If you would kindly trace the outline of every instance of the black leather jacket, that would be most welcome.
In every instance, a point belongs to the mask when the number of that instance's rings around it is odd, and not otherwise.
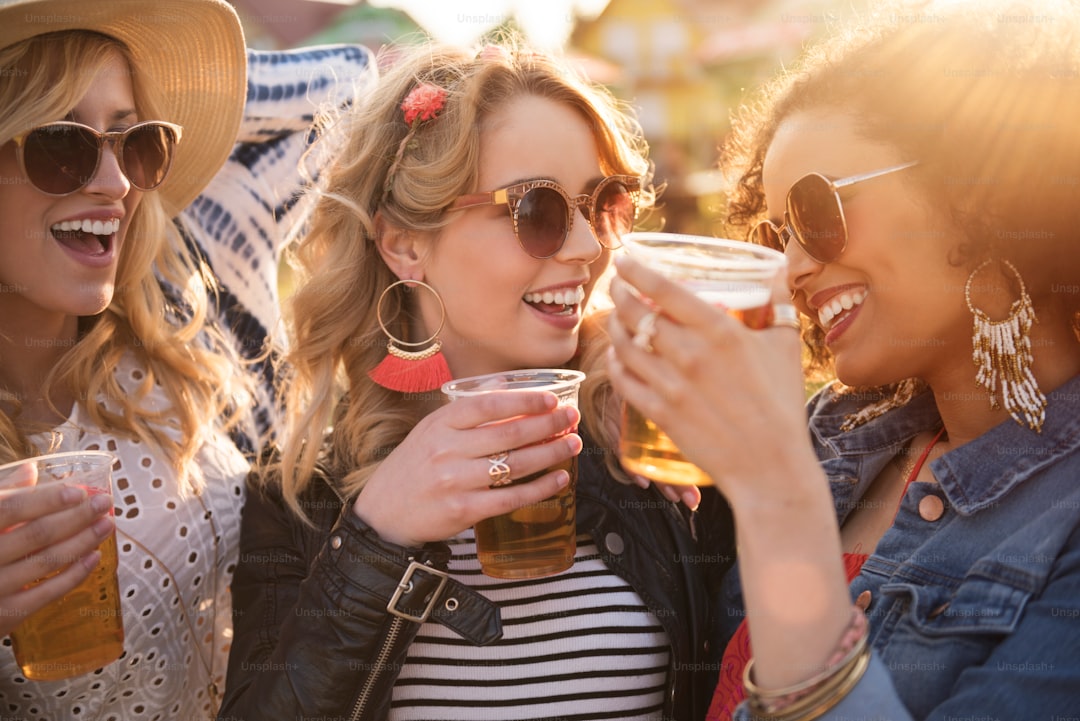
[[[445,543],[433,543],[413,549],[387,544],[357,518],[328,480],[313,482],[302,501],[315,526],[304,525],[288,510],[277,493],[251,490],[244,510],[239,564],[233,581],[234,629],[225,697],[218,721],[294,720],[316,718],[380,720],[387,718],[395,679],[425,614],[477,645],[495,642],[502,636],[499,609],[481,595],[443,574],[451,555]],[[579,532],[591,533],[606,563],[635,589],[667,631],[671,647],[664,720],[695,721],[704,718],[717,677],[718,653],[712,604],[720,578],[733,559],[733,537],[730,513],[717,492],[709,488],[696,514],[665,500],[658,492],[618,483],[605,472],[601,451],[588,444],[579,459],[577,518]]]

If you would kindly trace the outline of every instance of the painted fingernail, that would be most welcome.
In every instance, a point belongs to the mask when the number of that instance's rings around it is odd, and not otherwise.
[[[95,550],[80,559],[80,561],[87,570],[92,570],[97,566],[101,559],[101,555],[99,551]]]
[[[97,513],[101,513],[105,512],[111,508],[113,504],[113,500],[111,496],[106,494],[97,494],[90,500],[91,509]]]
[[[112,533],[114,526],[112,519],[109,517],[105,517],[96,521],[92,526],[92,528],[98,537],[105,537]]]
[[[62,502],[68,505],[75,505],[82,501],[86,497],[87,493],[84,489],[74,486],[66,486],[61,493],[61,498]]]

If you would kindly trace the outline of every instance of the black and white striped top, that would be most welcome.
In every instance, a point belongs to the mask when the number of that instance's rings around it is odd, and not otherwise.
[[[603,562],[590,535],[579,536],[574,566],[560,574],[539,579],[507,581],[482,575],[471,528],[451,543],[450,575],[478,591],[501,608],[503,639],[486,647],[475,647],[439,623],[426,622],[408,651],[407,660],[394,688],[390,721],[583,721],[587,719],[654,720],[661,719],[670,654],[668,634],[635,591]]]

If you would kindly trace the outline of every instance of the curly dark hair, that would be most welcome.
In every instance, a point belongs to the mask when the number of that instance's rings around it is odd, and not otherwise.
[[[1080,5],[1074,0],[956,0],[885,7],[840,30],[807,51],[797,65],[764,87],[754,101],[739,109],[721,152],[721,165],[735,181],[728,203],[729,232],[744,233],[765,211],[762,175],[763,160],[780,123],[795,113],[815,109],[834,109],[856,117],[863,137],[894,146],[904,158],[918,160],[920,165],[904,174],[904,181],[918,184],[966,230],[949,253],[955,265],[974,264],[989,256],[1008,257],[1020,271],[1036,304],[1061,304],[1074,320],[1080,315],[1080,293],[1061,290],[1075,287],[1080,273],[1080,137],[1075,124],[1080,114]],[[812,366],[819,370],[832,365],[819,328],[803,332]]]

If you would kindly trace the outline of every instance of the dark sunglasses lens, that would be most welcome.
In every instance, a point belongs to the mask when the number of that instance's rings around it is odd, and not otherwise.
[[[96,168],[99,154],[97,137],[85,129],[73,126],[54,125],[35,129],[26,136],[23,149],[24,164],[28,178],[34,186],[46,193],[61,195],[74,192],[90,181]]]
[[[528,254],[537,258],[547,258],[556,254],[562,246],[567,234],[568,207],[564,198],[560,193],[550,188],[540,187],[528,190],[520,200],[517,207],[517,229],[519,241]]]
[[[144,125],[136,128],[127,135],[123,147],[123,167],[126,175],[133,186],[141,190],[151,190],[159,186],[164,180],[171,164],[173,150],[175,143],[175,136],[169,127],[157,125]]]
[[[846,232],[839,200],[828,181],[821,176],[810,175],[801,179],[792,187],[788,197],[788,210],[792,230],[800,244],[811,257],[821,262],[831,262],[840,256],[846,241]]]
[[[635,205],[630,190],[620,181],[612,181],[605,184],[598,194],[596,200],[596,205],[592,213],[591,223],[600,243],[609,249],[620,247],[622,235],[632,231],[635,217]]]
[[[755,244],[781,252],[785,251],[785,244],[780,235],[769,221],[763,221],[752,227],[748,240]]]

